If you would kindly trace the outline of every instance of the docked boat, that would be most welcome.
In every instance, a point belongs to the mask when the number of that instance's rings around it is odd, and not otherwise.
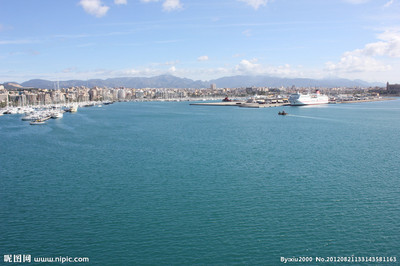
[[[330,101],[329,100],[328,96],[324,95],[321,94],[319,90],[312,94],[307,94],[295,93],[290,95],[289,99],[290,105],[294,106],[311,105],[326,104]]]
[[[56,111],[58,112],[52,112],[51,114],[51,118],[56,119],[62,118],[63,117],[63,113],[60,111]]]
[[[33,114],[29,114],[24,116],[20,119],[23,121],[33,121],[38,119],[38,116]]]
[[[77,105],[73,105],[71,106],[64,111],[68,112],[72,112],[71,113],[77,112],[78,108],[78,106]]]
[[[33,121],[30,122],[30,125],[39,125],[44,124],[46,123],[42,120],[38,120],[40,119]]]

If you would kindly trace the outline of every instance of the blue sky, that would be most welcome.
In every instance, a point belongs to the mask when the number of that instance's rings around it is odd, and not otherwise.
[[[0,83],[10,81],[22,82],[35,78],[55,80],[82,79],[136,76],[152,76],[167,74],[194,79],[206,80],[233,75],[269,75],[283,77],[325,78],[338,77],[383,82],[400,83],[400,0],[157,0],[0,0]]]

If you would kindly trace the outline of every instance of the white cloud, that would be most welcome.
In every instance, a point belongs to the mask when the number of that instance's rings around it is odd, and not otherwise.
[[[333,72],[337,74],[349,73],[360,72],[374,72],[387,71],[391,69],[391,65],[386,65],[370,56],[360,55],[355,54],[352,52],[346,52],[341,58],[338,63],[326,62],[326,70],[329,72]]]
[[[261,6],[266,6],[266,4],[267,4],[269,0],[237,0],[243,2],[244,2],[248,5],[252,7],[256,10]]]
[[[86,12],[97,17],[101,17],[105,15],[108,12],[109,8],[108,6],[103,5],[101,1],[99,0],[80,0],[79,6],[80,4]]]
[[[394,0],[391,0],[389,1],[382,7],[386,8],[390,6],[394,3]]]
[[[164,11],[168,11],[168,12],[170,11],[177,10],[182,8],[182,3],[181,5],[180,0],[165,0],[163,4],[163,9]]]
[[[197,58],[197,61],[205,61],[209,60],[209,57],[206,55],[202,56],[201,56]]]
[[[365,48],[363,49],[367,52],[372,53],[372,55],[376,55],[387,56],[391,57],[398,58],[400,57],[400,31],[396,31],[390,30],[392,31],[385,31],[385,32],[378,35],[378,38],[383,41],[381,41],[376,43],[367,44]]]
[[[235,67],[235,70],[241,73],[255,74],[261,71],[261,65],[257,64],[257,59],[248,60],[244,59]]]
[[[366,44],[364,48],[355,50],[352,53],[356,55],[375,56],[386,56],[396,58],[400,58],[400,31],[385,31],[377,36],[381,41],[376,42],[372,43]]]
[[[330,62],[326,63],[326,69],[330,72],[343,73],[366,72],[381,72],[390,70],[393,68],[388,64],[383,62],[385,58],[400,58],[400,31],[386,31],[377,36],[380,41],[372,43],[366,44],[364,48],[346,52],[342,56],[339,62],[335,63]],[[377,60],[376,57],[380,57],[381,60]]]
[[[273,66],[263,65],[259,63],[257,59],[248,60],[244,59],[230,71],[234,74],[257,75],[268,75],[286,77],[300,77],[305,75],[301,71],[292,68],[289,64],[285,64],[280,66]]]
[[[114,3],[117,5],[127,5],[127,0],[114,0]]]

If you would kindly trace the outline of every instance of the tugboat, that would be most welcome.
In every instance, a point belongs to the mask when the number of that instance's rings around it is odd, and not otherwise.
[[[281,112],[278,112],[278,115],[287,115],[289,114],[284,111]]]

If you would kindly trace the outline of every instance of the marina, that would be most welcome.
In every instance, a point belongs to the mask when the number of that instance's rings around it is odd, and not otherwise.
[[[0,114],[16,114],[23,115],[21,118],[22,121],[30,121],[31,125],[45,124],[45,121],[52,119],[59,119],[63,118],[65,112],[73,113],[77,112],[79,107],[88,107],[95,106],[102,107],[102,104],[107,105],[114,103],[112,102],[99,102],[94,102],[75,103],[70,105],[62,105],[58,104],[56,105],[52,104],[48,105],[30,106],[22,107],[11,107],[0,109]]]

